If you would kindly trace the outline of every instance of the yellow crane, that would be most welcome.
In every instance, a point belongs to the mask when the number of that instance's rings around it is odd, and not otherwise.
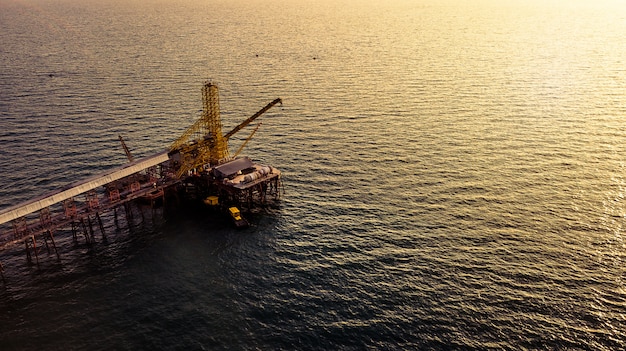
[[[222,126],[220,114],[218,87],[210,82],[206,82],[202,88],[203,102],[203,112],[201,118],[186,130],[172,145],[169,153],[172,159],[179,163],[176,175],[180,178],[191,170],[209,165],[214,166],[230,160],[228,145],[228,139],[233,135],[253,121],[275,105],[283,101],[278,97],[256,113],[238,125],[226,134],[222,134]],[[252,134],[243,144],[247,143]],[[239,149],[236,154],[240,153]]]

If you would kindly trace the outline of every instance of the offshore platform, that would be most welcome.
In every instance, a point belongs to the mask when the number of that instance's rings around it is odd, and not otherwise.
[[[222,132],[218,87],[209,81],[202,87],[203,109],[201,117],[192,125],[166,150],[136,161],[120,135],[119,139],[130,163],[95,176],[71,184],[64,188],[0,211],[0,250],[23,243],[28,263],[39,265],[39,256],[44,249],[60,258],[55,239],[55,232],[64,229],[70,229],[75,243],[81,235],[89,245],[95,240],[94,232],[99,229],[102,236],[106,235],[101,215],[111,212],[117,225],[119,212],[123,212],[129,224],[132,220],[133,212],[130,205],[140,200],[150,203],[152,207],[165,204],[167,197],[191,199],[215,207],[236,206],[249,209],[273,199],[279,199],[283,191],[280,171],[272,166],[259,164],[246,157],[238,157],[242,150],[258,129],[258,124],[231,156],[228,144],[228,139],[283,100],[277,98],[227,133]],[[0,275],[4,280],[4,268],[0,262]]]

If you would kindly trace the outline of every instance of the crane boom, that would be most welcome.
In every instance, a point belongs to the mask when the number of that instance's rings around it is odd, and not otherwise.
[[[235,158],[240,154],[243,149],[247,144],[259,128],[260,127],[262,123],[259,123],[241,145],[233,155],[232,157]]]
[[[118,135],[120,141],[126,155],[130,163],[131,163],[135,160],[134,159],[130,151],[126,145],[121,135]]]
[[[232,130],[226,134],[225,134],[223,138],[227,139],[249,124],[268,110],[275,105],[279,103],[282,105],[282,100],[279,98],[277,98],[264,107],[252,116],[247,119],[237,126]]]

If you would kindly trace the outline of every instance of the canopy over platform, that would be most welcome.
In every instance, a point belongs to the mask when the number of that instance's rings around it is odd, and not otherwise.
[[[242,157],[218,166],[214,167],[213,171],[215,176],[220,179],[226,178],[230,178],[234,176],[239,172],[246,169],[252,168],[254,165],[251,159],[247,157]]]

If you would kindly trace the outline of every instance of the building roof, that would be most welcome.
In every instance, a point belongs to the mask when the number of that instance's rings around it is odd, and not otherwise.
[[[251,159],[247,157],[242,157],[215,167],[214,168],[214,173],[216,177],[221,178],[226,178],[236,174],[240,171],[248,168],[253,167],[253,163]]]

